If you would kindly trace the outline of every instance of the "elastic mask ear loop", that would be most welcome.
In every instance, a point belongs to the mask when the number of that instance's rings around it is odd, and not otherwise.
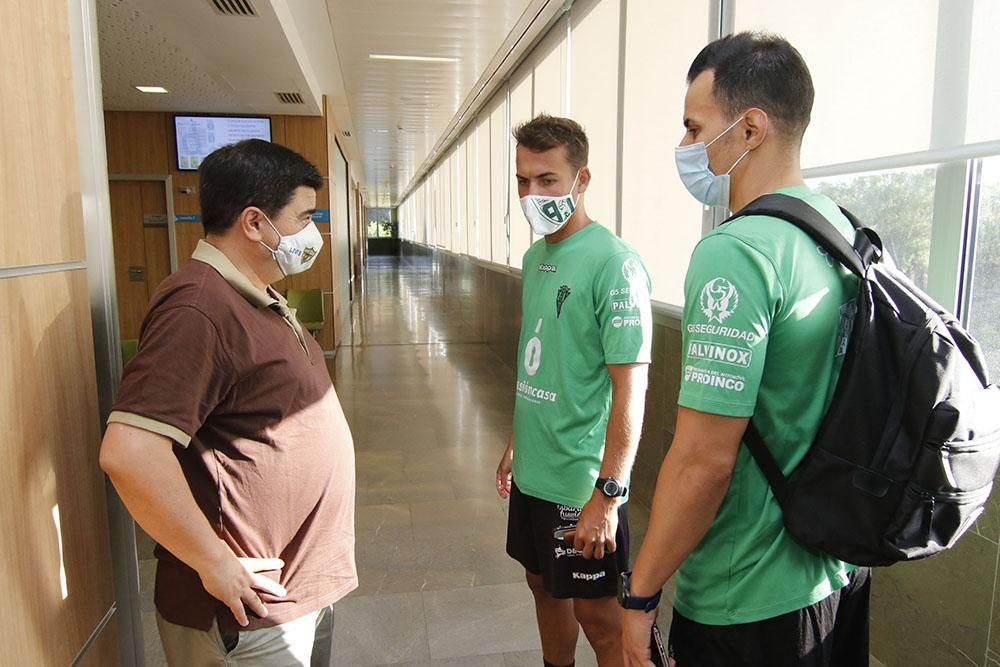
[[[261,211],[265,218],[269,224],[279,237],[279,247],[281,240],[282,236],[273,223],[266,214]],[[261,240],[258,242],[271,252],[273,257],[277,262],[277,248],[273,249]]]
[[[730,174],[751,151],[751,149],[747,149],[741,156],[730,168],[730,169],[725,172],[727,175]]]
[[[706,149],[716,142],[719,139],[730,131],[734,127],[745,118],[741,116],[714,139],[706,145]]]

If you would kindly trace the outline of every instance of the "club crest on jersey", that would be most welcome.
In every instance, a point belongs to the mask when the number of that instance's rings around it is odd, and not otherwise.
[[[557,313],[557,318],[561,315],[561,311],[563,304],[568,296],[570,295],[571,291],[568,285],[561,285],[557,293],[556,303]]]
[[[708,321],[722,323],[735,311],[739,304],[739,294],[737,288],[729,281],[724,278],[718,277],[706,283],[700,294],[700,306]]]

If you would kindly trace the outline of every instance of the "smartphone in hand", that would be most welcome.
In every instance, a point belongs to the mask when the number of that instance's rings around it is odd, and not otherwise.
[[[660,631],[657,625],[654,623],[652,628],[650,645],[651,661],[657,667],[669,667],[667,651],[664,645]]]

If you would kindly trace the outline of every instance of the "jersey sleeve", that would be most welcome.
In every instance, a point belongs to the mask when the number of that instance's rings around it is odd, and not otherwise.
[[[651,286],[647,271],[640,257],[634,251],[616,255],[607,260],[598,272],[595,284],[595,313],[598,322],[606,364],[649,363],[652,337]]]
[[[108,420],[141,428],[170,438],[185,447],[211,413],[232,389],[234,382],[233,365],[221,344],[216,327],[200,310],[189,306],[176,306],[152,315],[142,331],[138,353],[126,367],[116,403]]]
[[[725,233],[717,233],[702,240],[694,251],[685,282],[685,304],[682,324],[683,344],[679,405],[703,412],[727,416],[750,417],[754,412],[767,352],[768,336],[775,313],[779,310],[783,292],[776,270],[768,257],[741,239]]]

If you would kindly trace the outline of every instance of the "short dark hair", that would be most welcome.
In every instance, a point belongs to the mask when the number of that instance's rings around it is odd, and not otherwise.
[[[201,215],[205,233],[223,233],[232,226],[242,211],[250,206],[256,206],[271,218],[291,201],[298,187],[303,186],[319,190],[323,184],[322,177],[314,165],[293,150],[277,144],[257,139],[250,139],[219,148],[206,157],[199,169]]]
[[[750,107],[760,108],[776,121],[777,132],[789,140],[799,143],[809,123],[814,97],[813,84],[809,70],[800,53],[785,39],[777,35],[760,32],[741,32],[712,42],[702,49],[691,65],[687,77],[689,86],[702,72],[714,70],[713,95],[730,120]]]
[[[565,146],[567,160],[575,170],[581,169],[588,164],[589,150],[589,142],[582,126],[574,120],[568,118],[551,116],[543,113],[528,121],[520,124],[514,128],[513,134],[518,146],[522,146],[534,152],[543,152],[559,146]]]

